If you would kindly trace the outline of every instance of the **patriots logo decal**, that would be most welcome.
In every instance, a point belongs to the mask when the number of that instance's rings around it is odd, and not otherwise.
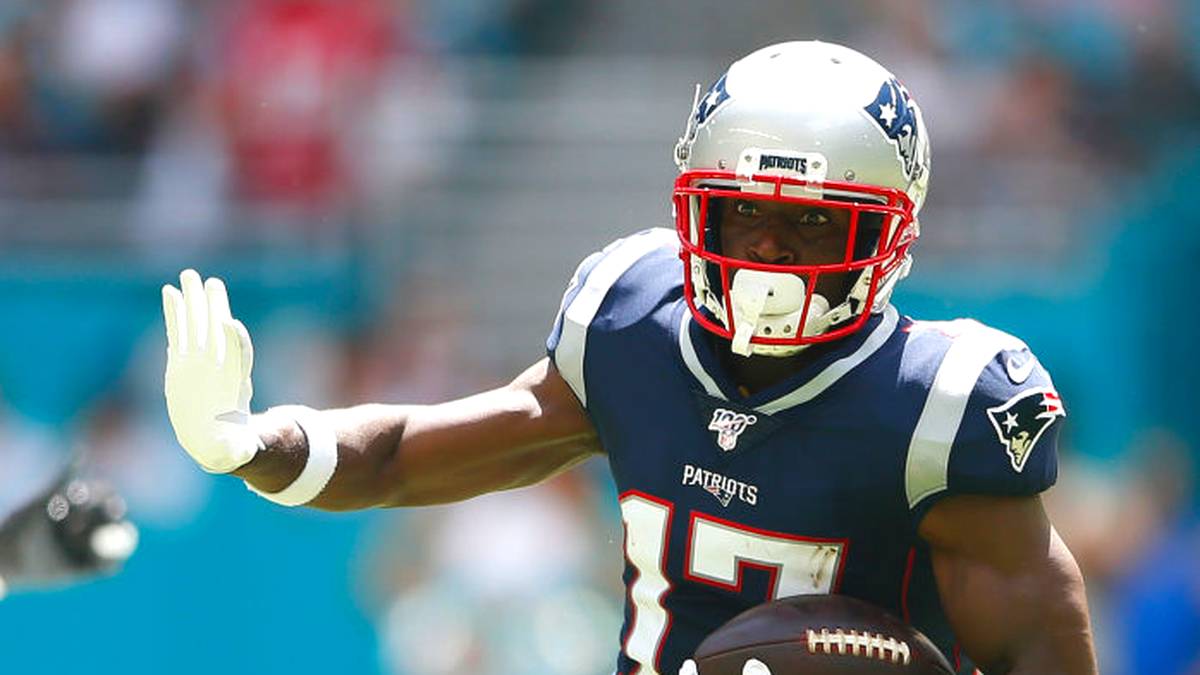
[[[708,119],[723,103],[729,99],[729,95],[726,89],[727,74],[721,76],[710,88],[703,98],[700,99],[695,110],[695,123],[696,127],[702,126]]]
[[[1038,440],[1056,419],[1067,415],[1058,394],[1053,388],[1041,387],[1022,391],[1000,406],[988,408],[987,413],[1000,441],[1005,448],[1013,468],[1018,473],[1022,471]]]
[[[735,493],[717,484],[704,486],[704,489],[718,499],[718,500],[723,507],[727,507],[731,501]]]
[[[697,98],[694,109],[689,117],[684,133],[678,141],[675,148],[675,158],[677,165],[683,168],[688,160],[691,144],[695,141],[700,127],[704,125],[720,107],[730,99],[726,86],[727,73],[717,80],[702,97]],[[696,84],[696,90],[698,95],[700,86]]]
[[[877,125],[896,148],[898,155],[903,162],[905,174],[910,181],[918,179],[925,172],[926,158],[918,156],[920,126],[918,120],[921,112],[908,91],[894,76],[882,83],[874,101],[863,109]]]

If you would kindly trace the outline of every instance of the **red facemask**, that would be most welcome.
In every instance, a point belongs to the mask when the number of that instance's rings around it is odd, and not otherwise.
[[[765,174],[738,177],[733,171],[693,170],[682,172],[675,182],[673,197],[676,224],[684,267],[685,296],[694,319],[707,330],[732,341],[737,330],[732,283],[739,269],[795,275],[804,282],[803,304],[796,321],[790,321],[772,336],[756,331],[750,344],[785,347],[832,341],[859,330],[866,323],[881,287],[896,280],[890,277],[906,262],[908,248],[918,237],[913,201],[903,190],[848,182],[826,181],[819,183],[789,176]],[[731,258],[721,252],[719,225],[713,221],[713,198],[754,200],[805,205],[849,212],[849,230],[842,259],[831,264],[782,265]],[[814,294],[822,275],[849,275],[852,282],[845,297],[825,299],[838,304],[826,312],[821,302],[813,303]]]

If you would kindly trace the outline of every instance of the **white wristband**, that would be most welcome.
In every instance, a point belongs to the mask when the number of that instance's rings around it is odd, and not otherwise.
[[[249,489],[264,498],[285,506],[296,506],[305,504],[317,497],[329,482],[336,469],[338,459],[336,432],[323,420],[320,412],[306,406],[295,405],[273,407],[270,412],[278,412],[292,417],[307,437],[308,453],[306,464],[299,476],[288,486],[277,492],[264,492],[247,483]]]

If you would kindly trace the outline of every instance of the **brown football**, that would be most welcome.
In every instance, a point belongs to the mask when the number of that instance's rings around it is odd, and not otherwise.
[[[757,606],[735,617],[708,636],[698,648],[693,658],[697,675],[952,675],[955,671],[931,641],[910,625],[873,605],[850,597],[835,595],[811,595],[787,598]],[[681,671],[681,675],[691,670],[690,663]]]

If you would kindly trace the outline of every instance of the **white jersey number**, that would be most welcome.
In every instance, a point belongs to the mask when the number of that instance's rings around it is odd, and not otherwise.
[[[768,571],[771,576],[769,600],[804,594],[825,594],[835,591],[839,582],[847,542],[843,540],[820,540],[756,529],[694,512],[688,527],[687,556],[684,575],[686,579],[736,592],[742,591],[743,570],[747,566]],[[671,586],[665,573],[668,539],[674,506],[669,502],[631,491],[620,499],[625,531],[625,555],[637,573],[629,589],[633,615],[624,645],[626,655],[641,664],[639,673],[658,675],[657,656],[672,620],[662,601]]]

